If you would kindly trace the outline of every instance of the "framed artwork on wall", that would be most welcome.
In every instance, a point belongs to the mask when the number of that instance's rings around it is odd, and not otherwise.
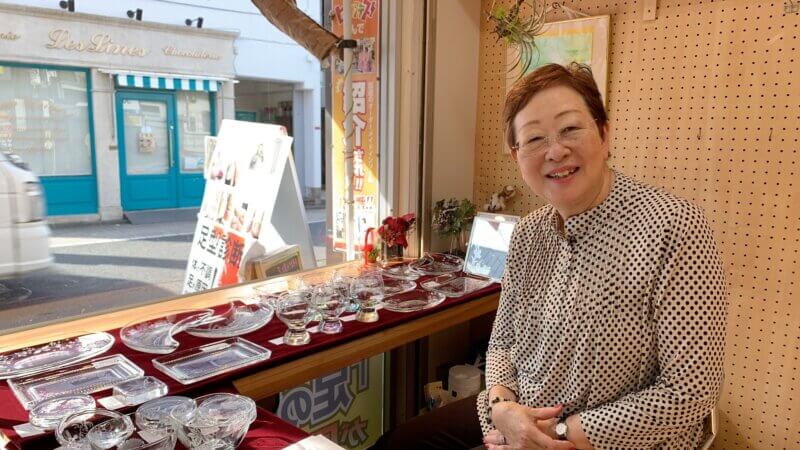
[[[525,73],[520,73],[523,68],[519,66],[507,74],[506,91],[522,76],[546,64],[555,63],[564,65],[574,61],[579,63],[588,64],[591,68],[596,82],[605,104],[607,86],[610,31],[610,15],[604,15],[554,22],[545,24],[541,34],[535,37],[535,41],[537,49],[534,53],[533,60]],[[510,45],[507,50],[507,64],[510,69],[517,59],[518,48]]]

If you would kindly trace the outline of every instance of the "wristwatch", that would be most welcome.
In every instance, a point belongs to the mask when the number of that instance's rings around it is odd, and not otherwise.
[[[564,420],[560,420],[556,425],[555,430],[557,440],[564,441],[568,440],[567,439],[567,430],[568,430],[566,422]]]

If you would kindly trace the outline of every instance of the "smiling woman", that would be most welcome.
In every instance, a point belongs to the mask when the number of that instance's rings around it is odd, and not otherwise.
[[[376,448],[473,448],[483,442],[489,450],[516,448],[582,449],[603,448],[698,448],[705,438],[702,423],[719,399],[723,376],[722,367],[727,320],[727,299],[723,269],[710,228],[701,209],[685,200],[609,169],[609,127],[601,98],[589,68],[574,63],[568,66],[547,65],[520,79],[507,96],[504,116],[507,144],[529,189],[550,204],[525,216],[514,229],[502,283],[502,293],[486,356],[486,389],[477,396],[455,402],[431,414],[416,418],[383,437]]]
[[[585,66],[574,64],[568,67],[552,64],[538,69],[536,77],[526,76],[508,93],[504,114],[507,144],[512,150],[512,157],[519,162],[522,176],[532,191],[553,205],[564,219],[597,205],[607,196],[611,185],[612,173],[606,164],[609,156],[609,140],[607,116],[590,70]]]

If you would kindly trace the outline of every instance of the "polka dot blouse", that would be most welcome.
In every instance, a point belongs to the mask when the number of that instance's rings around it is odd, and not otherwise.
[[[564,417],[579,413],[586,436],[596,449],[694,449],[704,438],[703,419],[710,414],[719,397],[722,384],[727,310],[727,297],[723,269],[709,225],[701,209],[685,200],[617,173],[609,197],[591,210],[566,220],[563,233],[559,230],[560,218],[552,206],[543,207],[522,219],[514,230],[502,286],[501,298],[490,341],[486,369],[487,388],[502,384],[518,394],[520,403],[534,408],[565,404]],[[487,391],[480,394],[477,407],[484,434],[493,429],[486,419]]]

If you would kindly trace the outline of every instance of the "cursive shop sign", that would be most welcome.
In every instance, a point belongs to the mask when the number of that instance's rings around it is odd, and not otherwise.
[[[108,33],[97,33],[87,40],[74,39],[68,29],[54,29],[48,35],[49,42],[45,46],[49,49],[83,52],[143,57],[149,54],[150,50],[139,46],[116,42]],[[218,60],[222,57],[219,54],[202,49],[181,49],[169,45],[162,48],[163,55],[177,57]]]
[[[65,29],[55,29],[48,34],[49,42],[44,46],[49,49],[82,52],[132,56],[143,57],[150,53],[147,49],[131,45],[120,44],[114,41],[108,33],[99,33],[95,34],[88,40],[73,39],[71,33]]]
[[[20,35],[17,34],[13,32],[9,31],[10,32],[0,32],[0,40],[5,40],[14,41],[20,38]]]

